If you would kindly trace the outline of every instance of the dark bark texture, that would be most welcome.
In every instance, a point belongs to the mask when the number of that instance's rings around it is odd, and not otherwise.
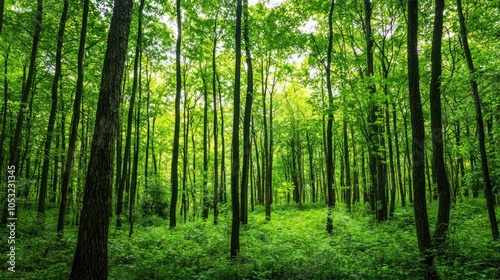
[[[101,80],[100,93],[97,108],[95,127],[86,179],[77,244],[70,279],[107,279],[108,269],[108,239],[110,219],[112,214],[112,191],[115,147],[118,127],[120,98],[122,82],[132,15],[133,0],[115,0]]]

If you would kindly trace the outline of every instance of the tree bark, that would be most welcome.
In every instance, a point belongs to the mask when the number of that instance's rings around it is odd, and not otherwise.
[[[142,12],[144,4],[141,2],[139,7],[138,28],[138,32],[136,41],[136,45],[134,63],[133,67],[132,90],[129,104],[127,122],[127,126],[123,159],[122,162],[122,172],[119,186],[118,187],[116,214],[117,218],[116,225],[117,228],[121,228],[122,224],[122,217],[124,199],[123,197],[126,184],[134,184],[128,180],[134,181],[135,179],[130,177],[131,164],[130,164],[132,156],[132,132],[134,113],[135,102],[138,85],[138,71],[141,52],[142,32]]]
[[[204,101],[203,110],[203,143],[202,141],[203,149],[203,171],[202,178],[203,182],[202,191],[202,218],[205,222],[208,218],[209,211],[208,190],[208,130],[208,91],[205,76],[206,71],[201,70],[203,89],[203,97]]]
[[[176,214],[178,195],[178,171],[179,149],[180,121],[180,109],[181,87],[182,83],[181,74],[181,52],[182,26],[181,9],[180,0],[176,0],[177,31],[176,54],[176,84],[175,107],[175,115],[174,134],[171,167],[171,189],[170,216],[170,228],[172,229],[176,227]]]
[[[435,177],[437,181],[437,186],[439,197],[439,204],[437,221],[434,233],[435,246],[445,244],[450,216],[450,185],[446,169],[444,158],[442,117],[441,106],[441,94],[442,56],[441,52],[443,24],[444,0],[435,0],[435,12],[432,47],[431,62],[430,104],[431,110],[431,126],[432,134],[433,162],[432,166]]]
[[[217,105],[217,94],[216,79],[217,75],[216,54],[218,37],[219,35],[217,34],[218,12],[217,12],[215,17],[213,33],[214,37],[213,41],[212,56],[212,87],[213,109],[213,123],[214,145],[214,175],[213,198],[214,220],[214,225],[218,225],[218,205],[219,199],[218,197],[219,181],[218,150],[219,152],[218,141],[218,128]]]
[[[243,225],[248,224],[248,186],[251,151],[251,138],[250,131],[253,95],[253,72],[250,48],[249,29],[248,27],[249,23],[249,19],[248,0],[244,0],[243,3],[244,31],[245,54],[246,58],[247,74],[247,88],[245,106],[243,128],[243,161],[242,168],[241,191],[241,213],[240,218]]]
[[[241,42],[242,8],[242,0],[237,0],[236,19],[236,29],[235,36],[236,48],[235,71],[234,93],[233,110],[233,129],[232,134],[231,179],[232,212],[231,243],[230,255],[232,259],[235,259],[239,252],[240,244],[239,239],[240,221],[239,188],[239,175],[240,167],[239,150],[240,142],[239,136],[240,110],[241,60]]]
[[[326,186],[328,198],[327,197],[328,210],[326,230],[329,234],[333,234],[333,211],[335,204],[335,194],[333,189],[334,181],[334,172],[333,149],[333,94],[331,80],[331,66],[333,43],[333,12],[335,4],[335,0],[332,0],[330,4],[328,19],[329,36],[328,37],[328,45],[326,67],[326,80],[328,95],[328,112],[326,136],[326,164],[327,186]]]
[[[430,270],[433,264],[433,256],[429,250],[432,248],[428,219],[425,192],[425,153],[424,145],[425,141],[424,126],[424,122],[422,110],[419,82],[418,45],[418,0],[408,0],[408,34],[408,71],[409,93],[411,116],[411,122],[413,134],[412,146],[413,162],[414,203],[414,212],[419,249],[424,259],[424,261]]]
[[[376,216],[378,221],[383,221],[387,219],[387,201],[386,192],[387,176],[385,160],[384,142],[383,129],[381,124],[378,124],[380,109],[375,99],[376,89],[374,81],[369,80],[370,101],[370,111],[368,116],[369,130],[368,134],[369,150],[369,162],[372,185],[372,206],[376,211]],[[364,0],[365,14],[365,19],[367,66],[366,78],[370,79],[374,76],[373,55],[373,42],[371,36],[371,24],[372,4],[370,0]]]
[[[129,35],[132,16],[133,0],[115,0],[101,80],[101,84],[89,164],[86,179],[77,244],[70,279],[107,279],[108,273],[108,235],[112,205],[113,165],[119,115],[120,96]]]
[[[139,95],[138,100],[138,106],[136,106],[135,140],[134,149],[134,153],[130,193],[129,214],[129,224],[130,222],[129,236],[132,236],[134,223],[133,215],[137,185],[139,149],[140,137],[140,107],[142,88],[142,81],[141,77],[142,71],[142,28],[143,20],[144,0],[140,1],[138,16],[138,29],[134,62],[132,94],[131,104],[132,106],[132,100],[138,90]]]

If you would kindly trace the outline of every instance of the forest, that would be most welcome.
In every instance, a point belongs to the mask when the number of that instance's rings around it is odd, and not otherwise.
[[[496,0],[235,0],[100,0],[0,0],[0,144],[1,258],[0,279],[176,279],[500,279],[500,252],[498,207],[500,195],[500,1]]]

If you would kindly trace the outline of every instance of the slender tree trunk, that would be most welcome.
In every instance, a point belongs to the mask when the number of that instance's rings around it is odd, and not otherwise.
[[[56,50],[55,67],[54,79],[53,79],[51,95],[51,108],[44,148],[44,152],[42,172],[40,186],[40,194],[38,204],[38,213],[45,215],[45,208],[46,196],[47,196],[50,153],[57,111],[58,93],[59,82],[61,77],[62,59],[62,55],[63,41],[67,18],[68,18],[68,12],[69,0],[64,0],[63,5],[63,9],[59,24]]]
[[[188,158],[189,128],[189,119],[187,102],[188,102],[187,98],[187,94],[184,95],[183,118],[183,160],[182,183],[181,206],[181,215],[182,213],[184,224],[187,220],[188,204],[187,188],[188,166]]]
[[[146,143],[145,156],[144,167],[145,189],[147,189],[149,185],[147,184],[149,183],[148,179],[150,175],[149,168],[149,161],[150,137],[151,126],[150,121],[150,92],[151,94],[150,86],[151,76],[149,72],[149,61],[146,57],[147,61],[146,66],[146,91],[147,89],[146,98],[146,120],[147,124],[146,139]]]
[[[246,58],[247,76],[247,88],[245,105],[243,129],[243,160],[242,167],[241,190],[241,213],[240,218],[243,225],[248,224],[248,185],[250,165],[251,149],[251,137],[250,133],[251,117],[253,97],[253,75],[252,62],[250,50],[249,29],[248,27],[249,23],[249,19],[248,0],[243,0],[244,33],[245,53]]]
[[[171,193],[170,212],[170,228],[172,229],[176,227],[176,214],[178,195],[178,170],[179,148],[180,122],[180,109],[181,87],[182,83],[181,76],[181,48],[182,28],[181,9],[180,0],[176,0],[177,31],[176,54],[176,84],[175,107],[175,115],[174,134],[171,167],[171,185],[172,189]]]
[[[394,157],[392,139],[391,141],[392,136],[391,132],[390,123],[389,104],[386,98],[385,107],[386,105],[385,112],[385,120],[388,137],[389,159],[389,163],[391,179],[391,184],[389,213],[390,217],[394,216],[396,196],[396,175],[394,167]],[[388,99],[388,89],[385,85],[384,90]]]
[[[407,114],[403,113],[404,124],[405,130],[405,143],[406,147],[405,152],[405,156],[407,165],[407,169],[406,169],[408,174],[407,178],[408,182],[409,192],[408,190],[409,196],[409,202],[413,204],[413,191],[412,170],[412,166],[410,154],[409,138],[408,133]]]
[[[240,79],[241,73],[241,39],[242,5],[242,0],[237,0],[236,21],[236,30],[235,35],[236,49],[235,72],[233,118],[232,146],[231,175],[231,185],[232,207],[232,220],[231,243],[230,255],[232,259],[235,259],[239,252],[240,245],[239,238],[240,221],[239,188],[239,178],[240,164],[239,153],[240,143],[239,139],[240,115],[240,87],[241,83]]]
[[[202,191],[202,205],[203,209],[202,214],[202,218],[205,222],[208,218],[209,211],[208,190],[208,130],[208,91],[205,76],[206,71],[202,70],[203,96],[204,101],[203,110],[203,154],[203,171],[202,178],[203,182]]]
[[[90,157],[86,179],[77,244],[70,279],[108,279],[108,235],[112,205],[113,165],[119,115],[120,95],[132,15],[133,0],[116,0],[114,5],[106,52],[102,74],[100,91]]]
[[[51,193],[50,198],[50,202],[52,203],[56,203],[57,199],[57,188],[59,180],[59,170],[60,156],[56,155],[54,158],[53,166],[52,183]],[[55,150],[58,155],[59,154],[60,148],[60,135],[56,135],[55,142]],[[57,132],[57,128],[56,126],[56,130]]]
[[[437,186],[439,197],[439,204],[437,221],[434,233],[435,246],[445,244],[450,216],[450,185],[444,160],[443,135],[441,103],[441,89],[442,67],[442,57],[441,53],[443,24],[444,0],[435,0],[434,24],[431,63],[430,103],[431,109],[432,145],[433,149],[433,173],[437,180]]]
[[[353,127],[351,124],[350,128],[352,144],[353,158],[353,170],[354,168],[353,177],[353,191],[354,189],[353,198],[353,205],[355,202],[359,203],[360,201],[359,177],[358,163],[356,147],[356,140]]]
[[[226,203],[227,201],[226,190],[226,175],[225,154],[225,150],[224,119],[224,113],[222,103],[222,93],[220,83],[220,79],[218,75],[217,76],[217,80],[219,87],[218,86],[219,98],[219,104],[221,104],[219,107],[220,108],[221,130],[221,151],[222,149],[221,158],[220,175],[221,179],[220,182],[220,186],[219,199],[221,203]]]
[[[398,138],[397,125],[396,106],[395,101],[393,101],[392,116],[394,140],[396,152],[396,156],[397,174],[399,188],[400,192],[400,196],[402,205],[402,209],[406,207],[406,197],[402,179],[401,162],[400,157],[399,142]]]
[[[345,201],[348,212],[351,212],[351,204],[352,200],[351,196],[351,180],[350,171],[349,150],[348,140],[347,125],[347,121],[345,118],[343,121],[343,141],[344,155],[345,177]]]
[[[262,101],[263,113],[263,146],[261,150],[263,152],[262,161],[262,182],[264,198],[266,220],[270,221],[271,217],[271,192],[268,188],[267,180],[269,171],[270,172],[268,164],[269,160],[269,138],[268,121],[267,116],[268,112],[267,107],[267,86],[268,82],[269,70],[268,72],[270,62],[268,62],[266,66],[262,57],[261,62],[261,80],[263,81],[261,84],[261,89],[263,97]],[[265,71],[264,68],[268,68]],[[264,76],[264,72],[266,73]]]
[[[366,166],[365,162],[366,160],[365,151],[366,150],[362,149],[361,160],[361,168],[362,172],[361,177],[362,175],[363,193],[363,203],[370,203],[369,199],[369,195],[367,187],[366,170],[365,166]]]
[[[138,29],[134,62],[133,84],[132,88],[131,107],[134,108],[132,101],[135,97],[136,92],[139,91],[138,105],[136,109],[135,139],[134,150],[134,157],[133,161],[130,193],[129,216],[130,229],[129,230],[129,236],[132,236],[133,232],[134,220],[133,214],[134,208],[137,185],[138,169],[140,134],[140,107],[142,88],[142,81],[141,77],[142,69],[142,26],[143,20],[144,0],[140,1],[138,16]],[[132,121],[129,118],[129,123]]]
[[[334,182],[334,172],[333,149],[333,95],[331,79],[331,66],[333,43],[333,12],[335,4],[335,0],[332,0],[330,4],[328,19],[328,26],[329,30],[326,69],[326,80],[328,95],[328,115],[326,135],[326,152],[327,150],[326,160],[327,186],[326,186],[328,198],[327,200],[328,208],[327,222],[326,229],[329,234],[333,234],[333,211],[335,204],[335,196],[333,188]]]
[[[311,202],[315,203],[317,199],[316,194],[315,174],[314,170],[313,159],[314,159],[313,144],[311,140],[311,137],[309,133],[306,134],[307,142],[308,153],[309,167],[309,181],[311,188]]]
[[[136,98],[138,83],[138,71],[141,51],[142,33],[142,16],[143,4],[142,2],[139,8],[138,33],[136,41],[135,58],[134,57],[133,73],[132,90],[129,104],[127,122],[127,126],[124,151],[124,155],[122,161],[122,170],[120,182],[118,188],[116,214],[117,218],[116,225],[117,228],[122,228],[122,218],[124,198],[124,191],[127,185],[131,184],[130,180],[136,180],[130,177],[131,164],[130,164],[132,156],[132,132],[134,113],[135,100]]]
[[[383,129],[381,124],[378,124],[380,109],[375,100],[376,88],[374,82],[370,81],[369,89],[371,94],[370,107],[370,111],[368,116],[369,130],[369,163],[371,175],[373,200],[376,212],[377,221],[383,221],[387,219],[387,201],[386,192],[387,176],[385,160],[384,142]],[[366,42],[367,47],[366,51],[367,57],[367,70],[366,77],[370,78],[374,76],[373,55],[373,42],[371,36],[371,24],[372,4],[370,0],[364,0],[365,14]]]
[[[257,200],[257,204],[263,205],[262,193],[262,189],[261,170],[261,162],[259,157],[259,153],[257,137],[255,131],[254,119],[252,116],[252,132],[254,145],[254,149],[256,158],[255,161],[256,161],[257,175],[256,182],[257,196],[256,194]]]
[[[218,139],[218,128],[217,105],[217,94],[216,79],[217,75],[216,54],[218,37],[217,30],[217,22],[218,12],[216,12],[213,31],[214,35],[212,53],[212,87],[213,109],[213,124],[214,146],[214,176],[213,197],[214,219],[214,225],[218,225],[218,204],[219,200],[218,196],[219,182],[219,175],[218,156],[219,152]]]
[[[492,189],[492,185],[489,170],[485,141],[485,133],[481,105],[481,101],[477,82],[474,77],[475,71],[473,61],[468,42],[468,36],[463,13],[461,0],[457,0],[457,9],[460,23],[462,44],[470,75],[470,83],[475,105],[478,139],[480,152],[484,186],[484,191],[493,238],[495,240],[499,240],[498,220],[497,222],[495,211],[495,198]]]
[[[420,94],[419,79],[418,50],[417,52],[418,42],[418,0],[408,0],[408,73],[411,120],[413,135],[412,147],[413,161],[414,202],[414,212],[419,249],[424,259],[425,264],[428,266],[428,273],[425,278],[429,279],[431,268],[433,264],[433,256],[429,250],[432,248],[428,219],[425,194],[425,151],[424,146],[425,142],[424,123]]]

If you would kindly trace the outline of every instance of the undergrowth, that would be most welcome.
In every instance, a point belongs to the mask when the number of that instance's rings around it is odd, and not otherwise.
[[[412,209],[403,210],[399,209],[391,220],[381,223],[376,222],[367,206],[357,204],[350,214],[342,204],[337,205],[334,214],[334,235],[326,234],[326,209],[323,204],[304,204],[304,211],[299,211],[295,205],[274,205],[271,221],[266,221],[263,208],[258,206],[249,216],[249,223],[241,228],[240,235],[241,252],[236,260],[229,260],[230,232],[230,212],[221,213],[218,225],[214,226],[212,220],[182,223],[174,230],[168,229],[168,221],[155,217],[143,219],[136,225],[134,235],[129,239],[128,231],[111,228],[109,240],[109,279],[123,280],[132,279],[336,279],[420,279],[423,271],[419,257]],[[483,200],[472,199],[453,206],[448,241],[436,258],[435,266],[442,279],[500,279],[500,246],[498,242],[493,242]],[[7,272],[6,244],[2,250],[0,279],[68,279],[76,243],[77,227],[69,225],[62,240],[55,235],[57,209],[51,209],[42,227],[32,212],[21,212],[16,237],[16,270],[14,274]],[[430,225],[435,221],[437,204],[429,204]],[[7,231],[1,229],[1,234],[7,237]]]

